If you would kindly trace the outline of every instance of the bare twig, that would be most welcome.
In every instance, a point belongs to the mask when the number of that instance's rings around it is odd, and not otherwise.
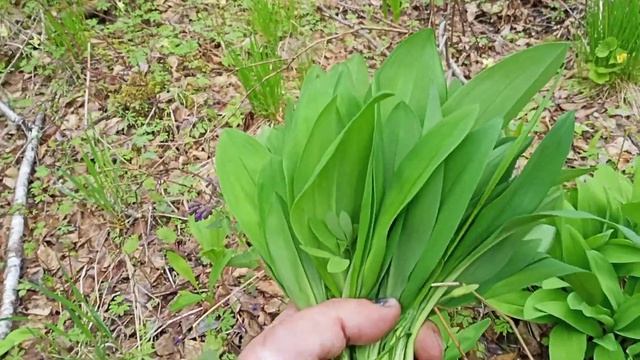
[[[389,56],[389,51],[384,48],[380,49],[380,46],[377,41],[373,39],[367,31],[362,29],[357,32],[372,45],[376,51],[381,51],[385,56]],[[331,18],[340,23],[351,28],[356,28],[356,25],[331,13],[331,12],[322,5],[318,5],[318,6],[324,15]],[[395,31],[401,31],[403,30],[397,29]]]
[[[2,113],[9,121],[10,122],[15,125],[20,126],[24,123],[24,119],[20,116],[15,113],[10,107],[0,100],[0,113]]]
[[[44,120],[44,113],[39,113],[36,118],[33,125],[28,138],[28,144],[19,171],[15,187],[15,192],[13,205],[15,212],[12,217],[9,238],[7,244],[5,261],[4,286],[2,297],[2,303],[0,309],[0,339],[4,339],[11,329],[12,322],[11,318],[13,317],[17,298],[17,288],[20,277],[20,273],[22,262],[23,243],[22,238],[24,231],[25,220],[24,217],[24,208],[27,204],[27,194],[30,176],[37,153],[38,142],[42,125]]]
[[[447,66],[456,77],[464,84],[468,82],[460,68],[457,64],[453,59],[448,49],[448,38],[446,30],[446,22],[444,19],[440,24],[438,30],[438,49],[441,54],[446,60]]]
[[[517,338],[521,346],[525,352],[529,360],[534,360],[533,356],[521,335],[517,327],[511,318],[493,307],[479,294],[475,291],[472,291],[472,294],[482,303],[490,309],[509,324]]]
[[[264,274],[264,271],[257,272],[255,275],[240,286],[232,291],[229,295],[226,296],[209,309],[199,318],[191,325],[191,328],[195,328],[199,323],[205,319],[228,300],[238,292],[247,287],[247,286],[261,278]]]
[[[437,307],[434,307],[434,311],[440,320],[448,335],[452,340],[457,349],[461,356],[463,360],[468,360],[465,353],[462,348],[460,343],[456,336],[450,328],[447,323],[447,322],[442,315]]]
[[[25,39],[19,46],[18,51],[12,60],[9,64],[5,69],[1,77],[0,78],[0,86],[3,84],[6,76],[12,69],[15,64],[20,57],[24,49],[34,32],[35,26],[33,23],[33,27],[29,32]]]
[[[85,129],[89,124],[89,113],[88,109],[89,91],[90,84],[91,52],[91,43],[90,41],[87,42],[87,46],[86,79],[85,87],[84,104],[84,121]]]

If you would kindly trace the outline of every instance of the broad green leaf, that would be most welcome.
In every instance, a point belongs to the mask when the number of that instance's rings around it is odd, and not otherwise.
[[[320,241],[309,225],[313,223],[323,223],[328,213],[336,214],[343,211],[352,218],[358,218],[364,190],[374,135],[374,111],[376,103],[385,96],[381,95],[371,100],[355,119],[347,126],[334,142],[323,158],[316,174],[301,193],[294,203],[290,213],[291,225],[295,234],[302,244],[321,249]],[[336,241],[335,245],[323,250],[335,250],[339,246]]]
[[[624,295],[619,283],[618,277],[613,267],[601,253],[591,250],[587,252],[587,254],[591,268],[598,280],[602,289],[614,310],[618,309],[619,305],[624,301]]]
[[[319,114],[309,135],[302,151],[301,159],[295,171],[293,179],[293,193],[296,197],[306,187],[313,174],[317,172],[316,168],[321,165],[320,161],[325,154],[329,147],[346,125],[338,111],[337,98],[334,96]]]
[[[626,360],[624,352],[621,346],[618,342],[614,342],[613,346],[615,346],[614,350],[610,350],[604,346],[599,344],[595,347],[593,359],[596,360]]]
[[[388,232],[395,218],[422,187],[443,160],[459,145],[469,132],[475,121],[475,109],[463,109],[451,115],[435,125],[415,146],[406,156],[399,166],[384,198],[380,209],[380,213],[371,240],[371,246],[364,269],[363,294],[369,294],[377,281],[385,252]]]
[[[593,339],[593,342],[600,345],[604,347],[608,350],[611,351],[615,351],[618,345],[617,346],[617,341],[615,338],[614,334],[610,333],[608,333],[602,337]]]
[[[414,146],[420,137],[422,131],[420,121],[411,109],[406,103],[401,101],[390,112],[387,119],[383,122],[382,127],[383,152],[384,156],[384,183],[390,186],[392,178],[398,166],[408,153]]]
[[[326,299],[325,288],[320,278],[322,274],[317,272],[313,263],[298,247],[287,220],[288,216],[283,197],[274,190],[274,186],[284,186],[282,167],[280,162],[274,159],[264,170],[261,177],[262,181],[258,190],[259,208],[263,226],[263,236],[266,244],[269,258],[277,260],[277,264],[270,263],[273,274],[288,295],[294,298],[300,308],[308,307]],[[330,286],[334,283],[329,281],[326,286]],[[327,277],[323,277],[322,280],[332,280]],[[337,291],[334,285],[333,291]]]
[[[640,354],[640,342],[637,342],[627,347],[626,352],[628,355],[632,357],[636,355]]]
[[[134,253],[139,247],[139,237],[137,234],[133,234],[135,235],[128,236],[123,243],[122,248],[123,252],[128,255],[130,255]]]
[[[624,215],[637,224],[640,224],[640,201],[636,201],[638,202],[630,202],[622,205],[622,210],[624,214]]]
[[[224,199],[231,212],[237,220],[240,230],[247,234],[252,243],[258,250],[267,263],[272,263],[266,246],[260,221],[257,190],[257,177],[261,170],[271,157],[265,147],[245,133],[232,129],[228,129],[222,132],[216,151],[216,169]]]
[[[614,329],[618,330],[622,329],[630,324],[640,317],[640,312],[637,310],[640,309],[640,294],[633,295],[635,296],[625,298],[623,302],[620,305],[620,306],[614,314],[613,318],[614,318],[615,325]]]
[[[557,289],[538,289],[529,296],[524,305],[523,310],[524,320],[535,320],[543,317],[549,314],[538,309],[537,305],[541,303],[555,301],[560,301],[558,302],[566,301],[567,297],[567,293],[561,290]]]
[[[238,268],[247,268],[252,269],[256,268],[259,264],[260,256],[255,250],[252,246],[251,248],[238,252],[234,253],[233,257],[228,261],[228,266]]]
[[[341,257],[336,256],[332,256],[329,260],[327,264],[327,270],[328,272],[333,274],[337,273],[341,273],[347,269],[350,263],[350,261]]]
[[[198,289],[199,285],[192,270],[191,265],[180,255],[173,251],[167,251],[166,253],[167,261],[169,265],[179,275],[190,283]]]
[[[206,296],[199,294],[195,294],[191,292],[187,291],[181,290],[172,300],[169,304],[169,311],[176,313],[187,307],[198,303],[204,300]]]
[[[582,312],[585,316],[595,319],[599,321],[609,328],[612,328],[614,325],[614,320],[611,315],[611,311],[610,310],[600,305],[590,305],[575,292],[572,292],[567,298],[567,303],[572,310],[578,310]]]
[[[158,239],[166,243],[172,244],[176,242],[177,236],[175,232],[171,227],[167,226],[162,226],[156,230],[156,235]]]
[[[590,269],[589,261],[587,256],[588,246],[580,233],[576,229],[560,220],[562,225],[559,225],[561,235],[560,239],[562,250],[562,260],[566,263],[585,269]],[[571,284],[573,289],[584,299],[591,305],[595,305],[601,302],[604,295],[597,277],[593,272],[581,272],[573,274],[569,274],[563,279]]]
[[[497,119],[471,132],[445,161],[444,170],[443,196],[435,226],[430,238],[427,238],[425,247],[428,251],[423,252],[411,275],[401,298],[401,303],[406,304],[412,301],[438,264],[446,250],[464,214],[466,208],[487,162],[488,157],[498,136],[500,129],[500,121]]]
[[[607,243],[610,238],[613,231],[611,228],[610,230],[594,235],[590,237],[585,240],[589,248],[602,252],[602,251],[601,247]]]
[[[463,329],[456,334],[457,340],[461,348],[465,353],[473,350],[476,346],[480,338],[491,324],[491,319],[487,318],[477,322]],[[462,356],[456,346],[449,346],[446,350],[444,357],[445,360],[451,360],[458,359]]]
[[[411,35],[398,45],[381,66],[374,76],[374,91],[379,92],[390,92],[394,94],[394,101],[388,101],[380,104],[380,118],[385,120],[397,101],[403,101],[408,104],[418,118],[422,122],[425,117],[428,95],[433,88],[437,91],[441,102],[445,101],[446,91],[445,80],[440,58],[438,53],[433,30],[426,29]]]
[[[565,324],[557,324],[552,330],[549,336],[549,354],[551,360],[583,360],[585,356],[587,345],[587,335]]]
[[[387,292],[383,295],[398,298],[405,288],[410,275],[416,264],[426,251],[433,251],[428,246],[430,237],[437,218],[442,193],[444,169],[441,165],[434,173],[406,207],[402,217],[402,221],[399,225],[397,237],[390,237],[387,254],[386,255],[391,261],[388,274]]]
[[[584,272],[584,270],[561,262],[549,257],[546,257],[531,264],[522,269],[512,276],[492,286],[485,296],[492,297],[500,295],[532,285],[537,284],[556,276],[563,276],[567,274],[579,272]]]
[[[535,305],[537,309],[547,313],[563,321],[574,328],[591,336],[597,337],[602,336],[602,329],[598,322],[583,315],[581,312],[570,309],[566,301],[551,301],[547,302],[543,302]]]
[[[213,263],[209,277],[208,284],[210,290],[214,290],[219,280],[222,275],[224,269],[232,258],[233,256],[233,252],[229,250],[221,251],[221,255],[216,258]]]
[[[638,318],[630,323],[630,324],[623,328],[615,331],[618,334],[628,338],[636,339],[636,340],[640,339],[640,320]]]
[[[446,100],[442,110],[445,116],[462,107],[476,103],[480,108],[478,125],[496,118],[504,119],[505,123],[514,118],[540,89],[546,84],[562,65],[569,45],[565,43],[548,43],[530,48],[512,55],[480,73]]]
[[[27,327],[20,327],[15,329],[8,333],[4,339],[0,340],[0,356],[7,354],[10,350],[24,342],[30,340],[34,338],[42,335],[41,330],[33,328]]]
[[[513,317],[520,319],[524,319],[524,306],[526,302],[530,295],[529,291],[514,291],[514,292],[486,299],[487,303],[493,308],[499,311],[508,316]]]
[[[194,216],[189,217],[187,224],[189,232],[192,234],[201,247],[203,251],[224,249],[225,243],[225,239],[229,232],[227,220],[218,214],[213,214],[206,219],[198,221],[195,220]]]
[[[520,175],[513,182],[504,193],[481,210],[473,224],[460,241],[448,262],[451,267],[444,268],[446,273],[450,272],[452,267],[457,266],[463,261],[470,261],[469,254],[479,248],[483,241],[509,220],[533,212],[542,202],[559,175],[563,164],[571,146],[573,134],[574,117],[570,115],[561,118],[542,141],[529,160]],[[540,174],[546,174],[542,178]]]

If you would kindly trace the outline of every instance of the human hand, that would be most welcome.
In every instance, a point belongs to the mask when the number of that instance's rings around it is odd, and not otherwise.
[[[247,346],[240,355],[239,360],[314,360],[331,359],[339,356],[348,345],[364,345],[373,343],[380,339],[393,328],[399,319],[401,311],[399,303],[394,299],[385,299],[377,302],[361,299],[332,299],[316,306],[299,311],[291,306],[281,314],[278,318]],[[416,340],[415,354],[417,360],[442,360],[443,347],[437,327],[428,321],[422,326]]]

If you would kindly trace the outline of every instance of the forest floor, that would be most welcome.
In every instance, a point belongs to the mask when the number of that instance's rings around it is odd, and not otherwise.
[[[188,230],[188,215],[222,210],[214,166],[216,138],[220,128],[233,126],[252,132],[272,120],[254,114],[233,68],[226,59],[225,49],[239,45],[249,36],[248,14],[241,0],[142,0],[110,3],[86,10],[86,42],[72,43],[51,39],[45,16],[28,0],[20,6],[4,5],[0,25],[0,98],[31,122],[39,111],[47,114],[29,194],[22,280],[16,326],[40,329],[44,335],[8,352],[11,359],[96,358],[96,349],[103,348],[115,359],[195,359],[205,350],[208,359],[231,359],[287,305],[278,286],[259,268],[226,268],[214,290],[205,286],[212,266],[201,259],[199,246]],[[378,66],[395,44],[411,32],[431,25],[444,40],[451,60],[445,68],[460,67],[449,74],[468,79],[510,53],[547,40],[579,40],[583,3],[571,0],[468,1],[463,4],[432,8],[428,4],[409,7],[397,22],[384,15],[378,1],[327,1],[317,4],[303,0],[297,10],[295,30],[280,44],[278,53],[286,60],[283,72],[288,98],[295,99],[305,69],[311,62],[326,68],[354,53],[361,52],[372,67]],[[640,150],[636,139],[640,99],[638,90],[628,86],[597,87],[585,79],[576,51],[572,51],[561,81],[549,104],[542,104],[543,95],[537,96],[526,111],[547,105],[538,133],[543,135],[562,111],[576,111],[578,123],[570,164],[612,163],[624,170]],[[15,182],[26,139],[22,129],[0,118],[0,248],[6,247]],[[521,350],[507,325],[497,319],[469,359],[520,359]],[[545,359],[545,328],[524,324],[519,329],[536,358]],[[101,196],[78,191],[72,180],[90,177],[94,169],[103,178],[107,204],[98,200]],[[454,323],[464,327],[492,313],[476,307],[451,312]],[[208,295],[179,310],[170,305],[177,295],[186,292]],[[167,250],[182,256],[196,281],[188,281],[177,263],[168,264]],[[233,236],[227,244],[239,252],[248,251],[243,239]],[[353,31],[360,27],[378,28],[374,30]],[[444,19],[447,26],[437,30]]]

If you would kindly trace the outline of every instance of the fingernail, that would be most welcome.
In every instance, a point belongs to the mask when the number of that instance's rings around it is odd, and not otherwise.
[[[374,301],[373,300],[374,303],[383,307],[393,307],[397,304],[397,300],[396,300],[393,298],[382,298]]]

